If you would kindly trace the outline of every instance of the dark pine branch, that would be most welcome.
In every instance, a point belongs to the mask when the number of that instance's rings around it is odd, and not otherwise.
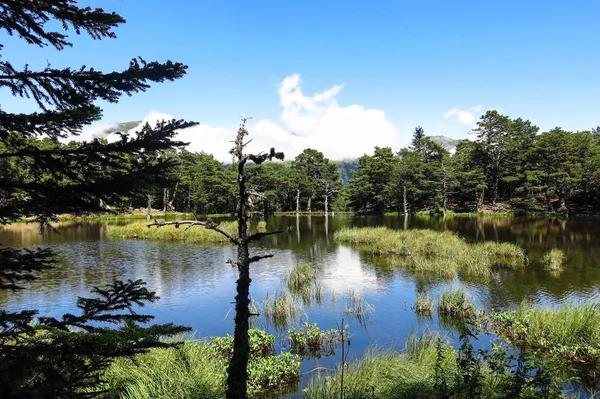
[[[38,0],[34,1],[28,0],[5,0],[0,3],[0,26],[11,36],[16,34],[27,42],[41,47],[50,45],[60,50],[73,45],[68,40],[68,36],[64,33],[45,30],[45,24],[54,19],[60,22],[65,31],[71,28],[78,34],[85,30],[93,39],[98,40],[104,38],[115,38],[114,28],[126,21],[115,12],[109,13],[100,8],[93,9],[89,7],[78,7],[75,0]]]

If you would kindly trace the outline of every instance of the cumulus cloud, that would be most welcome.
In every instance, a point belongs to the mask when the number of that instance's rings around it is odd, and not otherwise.
[[[279,122],[265,119],[250,120],[247,126],[253,140],[248,147],[249,152],[265,151],[272,147],[284,152],[287,159],[292,159],[306,148],[313,148],[323,152],[329,158],[335,160],[358,157],[373,150],[374,146],[389,146],[397,151],[401,144],[397,130],[390,122],[382,110],[366,108],[357,104],[342,106],[336,101],[336,95],[343,89],[343,85],[336,85],[324,91],[309,95],[303,93],[299,74],[293,74],[282,81],[277,90],[281,112]],[[209,153],[224,162],[232,161],[229,152],[238,127],[236,119],[230,126],[212,126],[202,124],[179,132],[177,139],[190,143],[188,150]],[[172,119],[171,115],[152,110],[142,121],[152,124],[161,119]],[[88,139],[98,136],[101,131],[110,125],[98,125],[86,130],[81,137]]]
[[[449,110],[444,114],[444,118],[448,119],[451,118],[456,118],[456,120],[469,130],[471,130],[477,126],[477,121],[479,117],[479,114],[484,107],[481,105],[477,105],[467,109],[461,109],[457,107]]]
[[[331,159],[336,160],[359,157],[365,153],[371,153],[375,146],[389,146],[396,150],[408,143],[401,140],[398,131],[387,118],[383,110],[372,109],[356,104],[344,106],[339,104],[336,97],[344,86],[336,85],[326,90],[309,95],[302,91],[300,75],[294,74],[283,79],[277,90],[281,112],[279,120],[275,121],[264,119],[250,120],[247,126],[253,142],[247,147],[250,152],[265,151],[272,147],[284,152],[287,159],[292,159],[306,148],[313,148],[322,152]],[[229,151],[236,133],[238,120],[234,120],[230,126],[213,126],[202,124],[179,132],[177,139],[190,143],[188,149],[193,151],[210,153],[223,162],[231,161]],[[101,132],[115,125],[97,124],[84,130],[79,139],[88,140],[97,137],[105,137],[110,141],[118,139],[117,134],[106,135]],[[174,116],[156,111],[152,111],[144,118],[142,123],[149,122],[152,126],[157,120],[174,118]]]

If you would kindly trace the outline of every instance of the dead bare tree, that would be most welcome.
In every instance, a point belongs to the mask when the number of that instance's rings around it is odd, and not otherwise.
[[[258,165],[274,158],[283,160],[284,154],[272,148],[268,153],[246,154],[244,150],[251,140],[244,143],[245,137],[249,134],[245,128],[247,118],[242,116],[234,146],[230,152],[235,162],[233,167],[237,167],[238,202],[237,211],[238,235],[233,235],[223,230],[215,223],[210,220],[206,221],[188,220],[163,222],[155,221],[147,227],[173,225],[178,226],[187,225],[186,229],[196,226],[203,226],[221,233],[237,246],[237,259],[226,262],[237,267],[239,275],[236,285],[237,294],[235,298],[235,322],[233,355],[227,370],[228,374],[226,396],[229,399],[247,398],[247,382],[248,378],[247,369],[250,351],[248,334],[251,314],[249,309],[251,280],[249,270],[250,264],[274,255],[249,256],[249,243],[257,241],[266,236],[283,232],[281,231],[267,232],[248,234],[247,225],[249,214],[250,196],[255,194],[246,188],[247,178],[245,171],[245,165],[249,160]]]

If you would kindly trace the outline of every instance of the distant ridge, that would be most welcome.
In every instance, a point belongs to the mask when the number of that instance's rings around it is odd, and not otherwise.
[[[449,151],[450,151],[454,150],[460,141],[460,140],[453,139],[442,135],[437,135],[435,136],[426,136],[428,137],[433,141],[439,144],[444,148]]]

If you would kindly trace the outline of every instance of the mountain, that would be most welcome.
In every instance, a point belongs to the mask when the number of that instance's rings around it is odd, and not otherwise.
[[[444,148],[447,150],[452,152],[456,147],[460,140],[452,139],[445,136],[439,135],[435,136],[428,136],[431,140],[439,144]]]
[[[332,161],[336,166],[337,173],[343,185],[347,185],[349,180],[353,177],[351,172],[357,169],[359,164],[358,158],[353,160]]]
[[[142,121],[129,121],[127,122],[122,122],[117,125],[110,128],[106,129],[102,132],[105,135],[117,132],[129,133],[128,132],[138,126]]]

